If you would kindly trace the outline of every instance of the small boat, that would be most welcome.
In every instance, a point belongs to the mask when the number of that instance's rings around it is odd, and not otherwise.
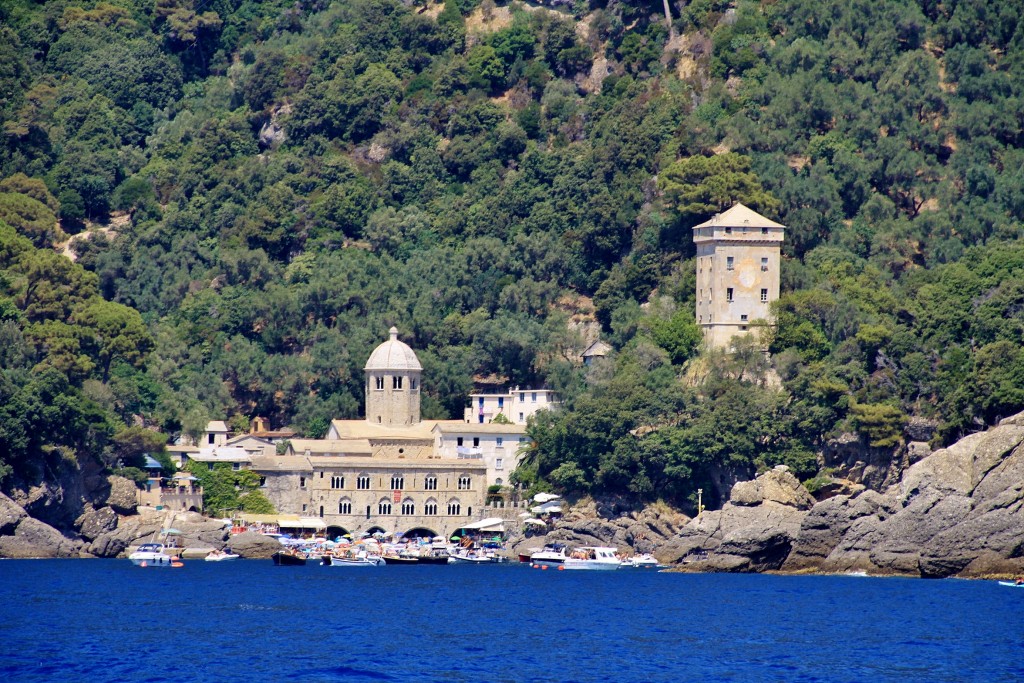
[[[330,555],[323,555],[322,562],[325,566],[338,567],[375,567],[384,565],[385,561],[380,556],[364,555],[348,555],[344,556]]]
[[[562,567],[567,570],[615,570],[620,568],[621,562],[616,553],[616,548],[608,547],[593,546],[576,548],[564,561]]]
[[[307,562],[307,555],[301,551],[290,549],[286,549],[273,553],[272,559],[275,566],[304,566]]]
[[[532,559],[532,555],[536,553],[541,551],[541,548],[529,548],[522,552],[518,553],[518,561],[522,563],[529,563]]]
[[[491,563],[492,560],[484,553],[471,549],[460,548],[447,559],[448,563],[455,564],[463,563],[470,564],[484,564]]]
[[[638,555],[634,555],[633,557],[622,560],[620,564],[624,568],[661,568],[665,566],[658,563],[657,559],[648,553]]]
[[[446,548],[431,548],[428,552],[419,554],[419,564],[428,564],[441,565],[448,564],[451,556]]]
[[[383,559],[386,565],[414,565],[419,563],[421,558],[419,556],[406,553],[396,554],[384,555]]]
[[[178,558],[167,553],[165,545],[158,543],[146,543],[141,545],[127,557],[134,565],[144,567],[159,567],[182,566]]]
[[[1024,588],[1024,582],[1014,581],[998,581],[999,585],[1003,586],[1019,588]]]
[[[204,559],[206,561],[215,562],[238,559],[240,556],[232,552],[228,549],[222,550],[214,550],[207,555]]]
[[[566,548],[565,544],[557,543],[549,543],[541,550],[532,554],[531,561],[532,565],[551,566],[559,566],[563,565],[566,559]]]

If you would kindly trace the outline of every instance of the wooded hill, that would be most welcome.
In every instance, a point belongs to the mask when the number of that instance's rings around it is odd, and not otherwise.
[[[818,472],[815,454],[838,433],[858,433],[866,446],[897,452],[908,415],[933,419],[943,442],[1024,408],[1024,245],[1020,240],[1024,210],[1024,13],[1019,2],[800,0],[668,3],[670,29],[662,2],[559,2],[557,6],[470,0],[407,6],[392,0],[301,1],[199,0],[7,1],[0,11],[0,362],[0,470],[5,488],[34,481],[59,460],[98,456],[107,466],[138,464],[139,453],[159,446],[140,422],[170,434],[199,432],[208,418],[227,418],[240,428],[255,414],[319,437],[331,418],[357,418],[362,406],[362,362],[395,324],[424,364],[424,417],[459,417],[473,376],[504,377],[512,384],[547,384],[566,395],[567,409],[532,426],[537,445],[519,476],[526,482],[684,504],[716,475],[787,463],[804,479]],[[693,318],[694,280],[690,228],[739,200],[788,226],[770,369],[753,343],[724,359],[701,354]],[[596,319],[615,352],[605,366],[586,373],[578,366],[581,321]],[[75,234],[72,262],[57,252]]]

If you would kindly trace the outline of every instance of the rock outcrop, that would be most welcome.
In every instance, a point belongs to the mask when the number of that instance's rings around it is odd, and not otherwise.
[[[281,544],[273,537],[266,536],[258,533],[246,531],[232,536],[227,544],[230,550],[245,559],[268,559],[276,552],[281,550]]]
[[[692,570],[717,571],[867,572],[871,574],[934,577],[958,576],[973,577],[1024,573],[1024,412],[983,433],[973,434],[946,448],[931,452],[922,445],[898,481],[882,491],[847,487],[847,492],[814,503],[794,478],[780,468],[733,487],[729,501],[721,510],[705,512],[688,524],[663,549],[661,555]],[[929,424],[914,424],[912,437],[928,437]]]
[[[21,559],[28,558],[61,558],[78,557],[82,545],[81,541],[66,537],[49,525],[28,515],[24,509],[5,495],[0,494],[0,557]]]

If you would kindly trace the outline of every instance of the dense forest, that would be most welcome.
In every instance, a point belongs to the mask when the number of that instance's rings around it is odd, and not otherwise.
[[[96,457],[107,467],[132,467],[166,435],[197,434],[211,417],[244,428],[255,414],[317,438],[331,419],[361,415],[363,361],[394,324],[424,363],[424,418],[459,417],[475,376],[558,389],[567,405],[530,426],[535,445],[517,477],[528,485],[693,505],[694,491],[725,471],[743,473],[785,462],[805,480],[817,474],[823,445],[841,433],[858,434],[866,447],[898,452],[909,416],[933,420],[938,445],[1024,408],[1024,5],[992,0],[553,1],[541,4],[487,0],[269,0],[8,0],[0,6],[0,477],[3,487],[29,484],[65,459]],[[739,201],[788,226],[777,322],[725,355],[704,351],[693,319],[695,278],[690,227]],[[605,362],[583,369],[578,356],[595,326],[615,350]]]

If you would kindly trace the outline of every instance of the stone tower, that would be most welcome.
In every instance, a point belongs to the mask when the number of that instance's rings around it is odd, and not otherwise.
[[[420,382],[422,367],[414,351],[406,344],[398,340],[398,330],[393,326],[389,331],[390,338],[372,352],[364,368],[366,379],[366,419],[368,423],[388,426],[408,426],[420,423]]]
[[[762,216],[742,204],[736,204],[732,208],[693,228],[696,247],[696,317],[708,346],[715,348],[728,348],[733,337],[747,332],[752,321],[770,319],[769,304],[780,296],[780,255],[785,227]]]

